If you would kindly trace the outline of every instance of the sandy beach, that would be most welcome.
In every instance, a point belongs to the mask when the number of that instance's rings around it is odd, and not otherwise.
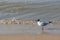
[[[36,35],[32,35],[28,34],[30,35],[26,34],[28,35],[24,34],[26,35],[22,34],[14,34],[16,35],[12,34],[14,35],[0,35],[0,40],[60,40],[60,35],[56,35],[48,34],[42,34]]]
[[[60,29],[58,29],[58,28],[60,28],[60,27],[56,25],[56,26],[54,24],[53,25],[52,24],[49,24],[49,25],[45,26],[45,30],[43,31],[41,30],[41,27],[37,25],[13,25],[11,24],[11,25],[0,25],[1,28],[0,28],[0,40],[60,40]],[[53,29],[52,28],[53,28]],[[57,29],[56,29],[57,28]]]
[[[48,22],[49,21],[53,21],[53,23],[49,24],[43,27],[45,27],[45,28],[43,32],[42,31],[42,26],[34,25],[24,25],[20,24],[22,25],[18,24],[17,25],[15,24],[9,24],[11,25],[7,24],[9,25],[5,24],[0,24],[0,40],[60,40],[60,1],[50,1],[46,2],[40,2],[42,3],[38,2],[40,3],[36,2],[38,3],[33,2],[35,3],[31,3],[17,2],[10,2],[12,3],[8,2],[0,2],[0,20],[12,20],[13,16],[14,17],[18,20],[27,21],[31,21],[32,20],[33,21],[39,19],[41,19],[41,21]]]

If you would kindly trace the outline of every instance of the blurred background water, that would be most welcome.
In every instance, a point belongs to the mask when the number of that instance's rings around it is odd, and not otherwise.
[[[54,1],[60,1],[60,0],[0,0],[0,2],[6,1],[11,2],[43,2]]]
[[[14,17],[18,18],[16,19],[27,20],[34,20],[39,18],[43,20],[53,20],[57,18],[59,19],[60,13],[59,9],[60,11],[60,0],[0,0],[1,1],[0,6],[0,19],[12,19]],[[13,3],[16,2],[18,3]],[[5,2],[5,3],[4,4],[4,2]],[[6,4],[6,2],[7,2],[7,3]],[[10,3],[10,4],[9,5],[9,3]]]

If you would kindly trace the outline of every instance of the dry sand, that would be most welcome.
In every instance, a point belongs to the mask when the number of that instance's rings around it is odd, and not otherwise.
[[[0,40],[60,40],[60,35],[56,35],[48,34],[44,34],[34,35],[30,35],[26,34],[28,35],[22,35],[24,34],[20,35],[22,34],[18,34],[14,35],[0,35]]]

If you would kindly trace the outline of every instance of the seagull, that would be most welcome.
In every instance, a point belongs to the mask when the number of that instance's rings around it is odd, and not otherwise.
[[[43,27],[50,23],[52,23],[52,21],[47,22],[49,23],[45,22],[44,22],[39,19],[37,21],[36,19],[38,26],[42,26],[42,31],[44,31],[45,27]]]
[[[41,21],[39,18],[37,21],[38,26],[45,26],[50,23],[51,23],[51,21],[47,22],[49,23]]]

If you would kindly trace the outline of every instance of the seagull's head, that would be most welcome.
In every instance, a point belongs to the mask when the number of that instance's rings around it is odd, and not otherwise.
[[[40,19],[36,20],[39,21],[40,21]]]

